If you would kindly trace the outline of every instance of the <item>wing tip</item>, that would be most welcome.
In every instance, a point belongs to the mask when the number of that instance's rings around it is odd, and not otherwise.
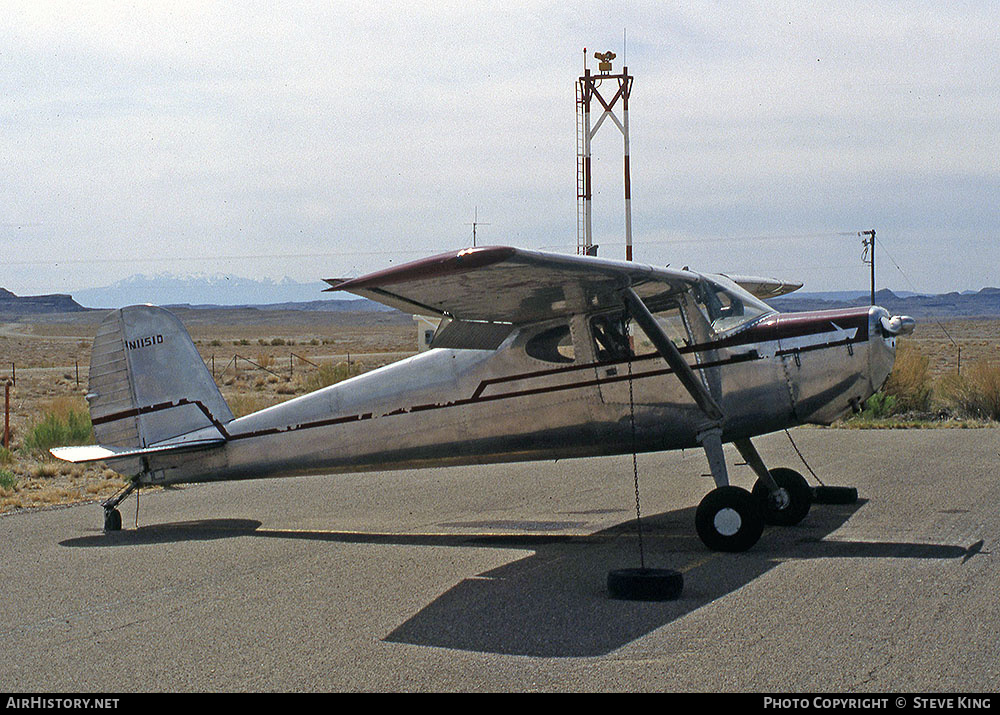
[[[504,246],[490,246],[486,247],[474,247],[451,251],[389,268],[352,279],[343,280],[333,279],[324,279],[333,287],[329,290],[340,290],[353,291],[357,289],[370,289],[408,281],[433,279],[440,276],[472,270],[504,261],[517,253],[518,249]]]
[[[341,290],[341,285],[350,281],[352,279],[344,278],[328,278],[322,280],[330,286],[321,292],[335,292]]]

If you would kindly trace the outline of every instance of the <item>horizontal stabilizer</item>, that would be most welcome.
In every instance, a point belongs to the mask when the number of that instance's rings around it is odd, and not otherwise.
[[[105,461],[170,453],[188,452],[207,449],[225,444],[226,440],[222,438],[197,440],[144,448],[128,448],[98,445],[73,446],[54,448],[49,450],[52,455],[62,460],[74,463]]]

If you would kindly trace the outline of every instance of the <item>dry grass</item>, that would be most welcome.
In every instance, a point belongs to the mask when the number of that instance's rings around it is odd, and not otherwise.
[[[984,361],[979,361],[966,368],[960,375],[957,371],[944,376],[939,382],[938,389],[942,397],[955,407],[962,415],[981,420],[1000,421],[1000,365]]]
[[[920,345],[905,343],[900,345],[893,370],[882,390],[867,401],[861,414],[846,420],[846,425],[854,427],[978,427],[990,425],[1000,420],[1000,364],[993,355],[991,360],[982,357],[971,364],[963,360],[961,373],[957,361],[949,372],[935,373],[932,368],[933,359],[924,354]]]
[[[903,343],[898,348],[894,368],[881,392],[894,398],[896,410],[900,412],[925,412],[930,409],[933,390],[929,366],[930,360],[915,346]]]
[[[177,310],[211,371],[214,363],[217,382],[235,414],[240,416],[308,392],[318,370],[302,360],[291,359],[291,352],[319,365],[340,362],[345,354],[373,353],[385,356],[364,358],[368,369],[397,360],[400,354],[414,349],[416,331],[409,317],[391,314],[267,313],[259,311],[203,311]],[[107,499],[125,485],[124,478],[102,464],[76,465],[53,459],[45,450],[24,449],[34,426],[48,413],[66,422],[68,415],[86,408],[86,395],[92,338],[105,313],[100,312],[32,318],[34,322],[0,322],[0,379],[11,375],[11,363],[16,363],[16,384],[11,394],[11,450],[0,449],[0,512],[72,502]],[[236,352],[275,372],[270,374],[241,361],[226,368]]]
[[[901,338],[900,345],[916,347],[928,360],[928,370],[932,379],[936,380],[959,369],[959,355],[961,358],[961,373],[973,364],[981,361],[994,362],[1000,360],[1000,319],[935,320],[931,319],[920,319],[912,335]]]

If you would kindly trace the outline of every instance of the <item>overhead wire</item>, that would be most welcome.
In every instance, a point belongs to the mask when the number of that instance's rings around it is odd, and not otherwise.
[[[182,255],[139,257],[101,257],[0,260],[1,266],[107,264],[156,263],[198,261],[298,259],[330,258],[348,256],[426,255],[430,253],[452,250],[455,246],[445,248],[358,250],[328,251],[308,253],[252,253],[205,255]],[[644,245],[665,245],[690,243],[794,240],[849,235],[855,235],[851,232],[826,232],[818,233],[741,236],[724,236],[644,240]],[[576,244],[551,244],[537,247],[540,250],[576,250]],[[626,245],[622,242],[608,242],[605,246]]]
[[[891,263],[895,266],[897,270],[907,283],[913,292],[919,293],[912,281],[902,269],[885,246],[884,242],[881,241],[875,236],[875,243],[889,259]],[[960,347],[941,322],[933,316],[929,316],[937,324],[948,338],[952,345],[960,349]]]
[[[401,250],[382,250],[378,251],[350,250],[329,252],[293,254],[289,253],[271,254],[241,254],[198,256],[180,256],[81,258],[34,260],[0,261],[0,265],[14,266],[51,264],[58,265],[66,265],[114,263],[154,263],[198,261],[297,259],[306,259],[364,255],[375,256],[398,255],[424,255],[435,250],[399,249]],[[438,249],[438,253],[453,249]]]

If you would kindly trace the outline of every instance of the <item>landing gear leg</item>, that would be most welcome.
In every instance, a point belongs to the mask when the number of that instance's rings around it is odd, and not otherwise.
[[[802,475],[790,469],[782,468],[768,470],[756,449],[749,439],[744,439],[733,442],[748,464],[758,476],[758,480],[753,489],[752,493],[759,502],[765,523],[787,526],[795,525],[802,521],[808,513],[812,502],[813,492]]]
[[[703,542],[712,550],[741,551],[748,549],[758,541],[763,529],[763,521],[758,504],[748,491],[729,485],[721,439],[725,416],[720,406],[700,377],[696,375],[638,295],[629,287],[621,292],[622,299],[631,314],[675,374],[705,417],[705,428],[696,438],[705,450],[717,488],[708,494],[699,506],[696,515],[696,528]]]
[[[104,531],[107,533],[118,531],[122,529],[122,520],[120,512],[117,508],[120,503],[139,487],[139,482],[137,478],[129,482],[127,486],[115,496],[102,503],[104,510]]]
[[[764,522],[758,501],[744,489],[729,485],[721,439],[721,430],[713,429],[699,435],[699,440],[705,450],[716,486],[701,502],[696,512],[695,525],[700,538],[709,549],[717,551],[736,552],[744,551],[755,545],[763,532]]]

